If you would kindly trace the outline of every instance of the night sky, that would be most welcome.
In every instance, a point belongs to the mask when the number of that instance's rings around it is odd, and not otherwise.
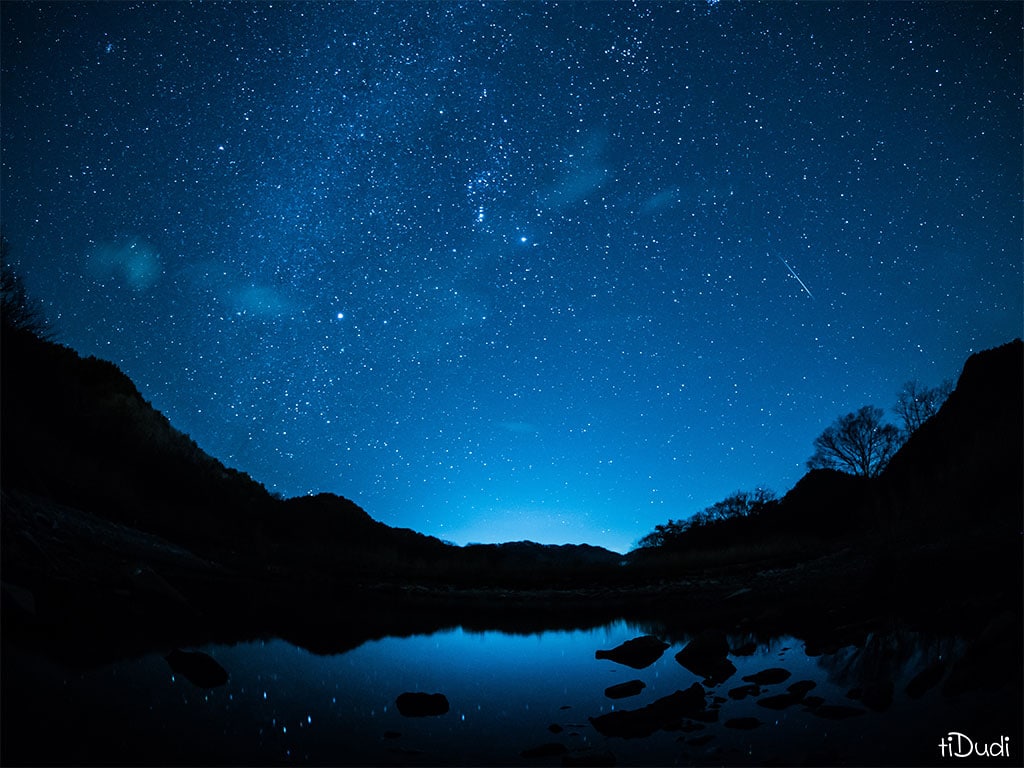
[[[835,417],[870,403],[889,409],[903,381],[955,379],[968,355],[1022,335],[1022,5],[1018,3],[302,3],[174,3],[2,4],[2,220],[15,263],[64,344],[119,364],[153,405],[208,452],[286,496],[328,491],[352,498],[377,519],[455,541],[589,542],[624,551],[660,522],[687,516],[737,490],[762,486],[784,494],[802,475],[815,438]]]

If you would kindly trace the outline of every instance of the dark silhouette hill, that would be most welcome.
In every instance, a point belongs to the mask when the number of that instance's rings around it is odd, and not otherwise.
[[[152,407],[117,366],[7,327],[0,338],[0,493],[0,574],[3,588],[4,636],[59,653],[113,658],[159,644],[195,642],[196,637],[285,636],[310,649],[331,653],[385,634],[432,631],[445,626],[501,627],[516,631],[553,626],[586,626],[626,617],[712,626],[739,622],[812,634],[891,607],[960,619],[1018,609],[1021,595],[1022,345],[1019,341],[971,357],[947,403],[905,445],[879,478],[860,478],[829,470],[810,471],[783,497],[758,506],[756,514],[717,521],[684,538],[679,547],[637,550],[626,557],[588,545],[549,546],[528,542],[456,546],[414,531],[386,526],[350,500],[331,494],[280,500],[251,478],[208,455]]]
[[[863,478],[832,470],[811,470],[781,499],[769,522],[782,528],[836,534],[877,529],[953,527],[969,523],[974,527],[992,522],[1013,528],[1019,524],[1024,503],[1024,345],[1019,339],[998,347],[972,355],[966,362],[955,388],[940,409],[911,435],[877,478]]]
[[[964,531],[976,542],[981,536],[1018,546],[1024,497],[1024,344],[1019,340],[973,355],[967,360],[956,386],[937,413],[912,434],[878,477],[857,476],[830,469],[812,469],[782,498],[764,505],[754,515],[718,520],[684,529],[660,545],[631,552],[633,562],[669,566],[672,560],[685,566],[715,561],[709,554],[716,551],[731,561],[769,558],[774,553],[783,559],[805,555],[815,548],[843,548],[851,538],[886,536],[890,547],[898,548],[894,542],[946,538],[948,542],[961,540]]]
[[[1024,343],[1019,339],[1002,346],[974,354],[966,362],[956,386],[938,412],[913,433],[882,474],[879,484],[880,513],[891,519],[924,522],[931,525],[1006,523],[1012,525],[1019,523],[1024,505]]]
[[[1015,680],[995,702],[1000,711],[1019,712],[1022,573],[1022,343],[1018,341],[971,357],[947,402],[903,447],[879,477],[861,478],[826,469],[809,472],[784,497],[757,505],[755,513],[713,521],[671,547],[638,550],[627,557],[588,545],[545,546],[531,542],[458,546],[377,521],[352,501],[329,493],[284,500],[207,454],[151,406],[117,366],[6,327],[0,337],[0,585],[3,647],[20,649],[16,659],[50,655],[66,667],[113,662],[158,650],[172,668],[194,658],[182,648],[276,636],[315,653],[337,654],[374,638],[436,632],[449,627],[517,633],[595,627],[622,619],[678,639],[702,630],[798,636],[813,653],[866,643],[877,628],[923,625],[966,638],[969,650],[948,677],[960,687]],[[20,704],[39,695],[33,671],[14,677],[10,660],[4,674],[5,733],[23,733],[24,754],[32,754],[49,733],[46,717],[19,718]],[[228,670],[212,667],[196,676],[197,684],[219,685]]]
[[[581,567],[618,565],[622,560],[622,556],[601,547],[585,544],[544,545],[530,541],[520,541],[495,544],[469,544],[464,547],[465,551],[475,556],[485,558],[497,563],[503,561],[529,562],[536,566],[545,566],[549,567],[562,566],[572,568]]]
[[[51,502],[50,517],[81,513],[76,531],[109,531],[109,524],[160,538],[214,562],[281,581],[297,577],[306,585],[338,579],[412,579],[470,581],[486,570],[488,582],[515,580],[527,574],[532,582],[554,570],[619,562],[620,556],[595,546],[548,547],[530,542],[461,548],[414,531],[386,526],[348,499],[330,493],[284,500],[274,497],[259,483],[205,453],[143,398],[132,381],[112,363],[80,354],[23,330],[4,326],[1,346],[3,379],[0,391],[0,467],[6,506],[37,509]]]
[[[529,542],[453,547],[435,538],[381,524],[348,499],[330,494],[283,500],[274,497],[259,483],[208,455],[150,405],[118,367],[16,329],[4,328],[2,343],[2,483],[4,490],[28,494],[172,542],[213,561],[286,575],[301,571],[326,576],[466,581],[487,573],[481,584],[529,572],[534,582],[557,572],[616,566],[622,558],[613,552],[583,545],[552,547]],[[711,548],[780,536],[840,537],[881,527],[1018,521],[1022,503],[1022,343],[1018,340],[972,356],[942,409],[911,436],[879,478],[866,479],[831,470],[812,470],[778,501],[770,503],[755,517],[723,521],[686,539],[686,547]],[[21,497],[8,495],[8,505]]]
[[[1024,503],[1024,345],[1019,339],[999,347],[974,354],[967,361],[954,389],[937,413],[912,434],[876,479],[855,476],[834,470],[810,470],[759,523],[780,529],[837,535],[883,528],[953,526],[966,523],[996,522],[1013,527],[1019,524]]]
[[[91,357],[84,359],[67,347],[38,339],[28,332],[5,328],[2,340],[2,372],[0,444],[3,487],[32,493],[125,525],[210,552],[237,548],[240,542],[255,544],[273,499],[260,484],[209,456],[142,398],[132,381],[110,362]]]

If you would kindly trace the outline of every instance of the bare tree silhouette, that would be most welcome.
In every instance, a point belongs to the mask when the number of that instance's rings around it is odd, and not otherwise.
[[[914,379],[905,383],[898,394],[896,403],[893,409],[903,422],[905,435],[908,436],[917,430],[926,421],[937,412],[952,391],[953,385],[950,380],[946,380],[936,387],[930,389]]]
[[[871,405],[860,408],[857,412],[841,416],[814,441],[815,452],[807,463],[810,469],[829,468],[867,477],[877,476],[885,467],[904,441],[899,428],[882,422],[883,410]]]

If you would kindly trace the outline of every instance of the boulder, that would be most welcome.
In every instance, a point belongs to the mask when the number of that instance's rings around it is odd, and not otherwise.
[[[780,710],[801,703],[803,696],[790,692],[788,693],[766,697],[757,701],[758,705],[769,709]]]
[[[619,699],[637,695],[647,686],[644,682],[637,679],[613,685],[605,689],[604,693],[606,697],[613,699]]]
[[[660,730],[675,730],[681,728],[683,717],[692,717],[705,711],[705,693],[701,684],[695,683],[688,689],[677,691],[642,708],[634,710],[620,710],[590,718],[590,722],[598,732],[605,736],[615,736],[623,738],[647,737]]]
[[[728,728],[744,730],[751,730],[761,725],[761,721],[755,717],[741,717],[727,720],[723,723],[724,727]]]
[[[824,704],[825,700],[823,697],[817,696],[804,696],[801,701],[805,708],[805,711],[810,711]]]
[[[396,705],[400,714],[406,717],[416,717],[439,716],[447,713],[450,707],[447,699],[442,693],[406,692],[397,696]]]
[[[727,659],[720,659],[717,663],[704,669],[704,674],[703,685],[710,687],[714,687],[723,683],[734,675],[738,671],[733,663]]]
[[[675,656],[676,661],[682,666],[697,675],[706,678],[709,685],[718,685],[736,673],[736,668],[727,658],[729,647],[725,634],[719,631],[707,630],[697,635],[681,650]]]
[[[607,659],[637,669],[646,668],[658,660],[669,646],[658,638],[650,635],[646,635],[625,642],[610,650],[597,650],[594,656],[598,659]]]
[[[706,709],[690,713],[687,718],[704,723],[717,723],[719,720],[719,714],[720,710],[708,708]]]
[[[226,683],[229,676],[226,670],[207,654],[199,651],[185,651],[176,648],[164,657],[173,672],[181,675],[198,687],[209,688],[215,688]]]
[[[691,639],[683,649],[676,654],[677,661],[685,667],[687,662],[716,660],[726,657],[730,651],[727,639],[724,633],[716,630],[705,630]]]
[[[742,679],[746,682],[758,685],[769,685],[781,683],[791,677],[791,673],[787,670],[783,668],[769,668],[753,674],[745,676]]]
[[[759,686],[753,684],[749,684],[730,689],[728,692],[728,698],[735,700],[741,700],[751,696],[756,696],[760,695],[761,691]]]
[[[802,698],[811,690],[816,687],[816,682],[809,680],[801,680],[793,683],[787,687],[787,691]]]

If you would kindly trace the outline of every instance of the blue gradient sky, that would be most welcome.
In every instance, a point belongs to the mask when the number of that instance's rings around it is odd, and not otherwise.
[[[117,362],[153,404],[209,452],[287,496],[328,490],[352,498],[378,519],[457,541],[591,542],[623,551],[659,522],[693,513],[735,490],[766,486],[782,494],[803,474],[813,438],[837,416],[869,403],[889,408],[905,379],[932,384],[957,375],[967,355],[1022,334],[1021,4],[1002,3],[407,3],[348,4],[4,3],[2,17],[2,219],[17,264],[64,344]]]

